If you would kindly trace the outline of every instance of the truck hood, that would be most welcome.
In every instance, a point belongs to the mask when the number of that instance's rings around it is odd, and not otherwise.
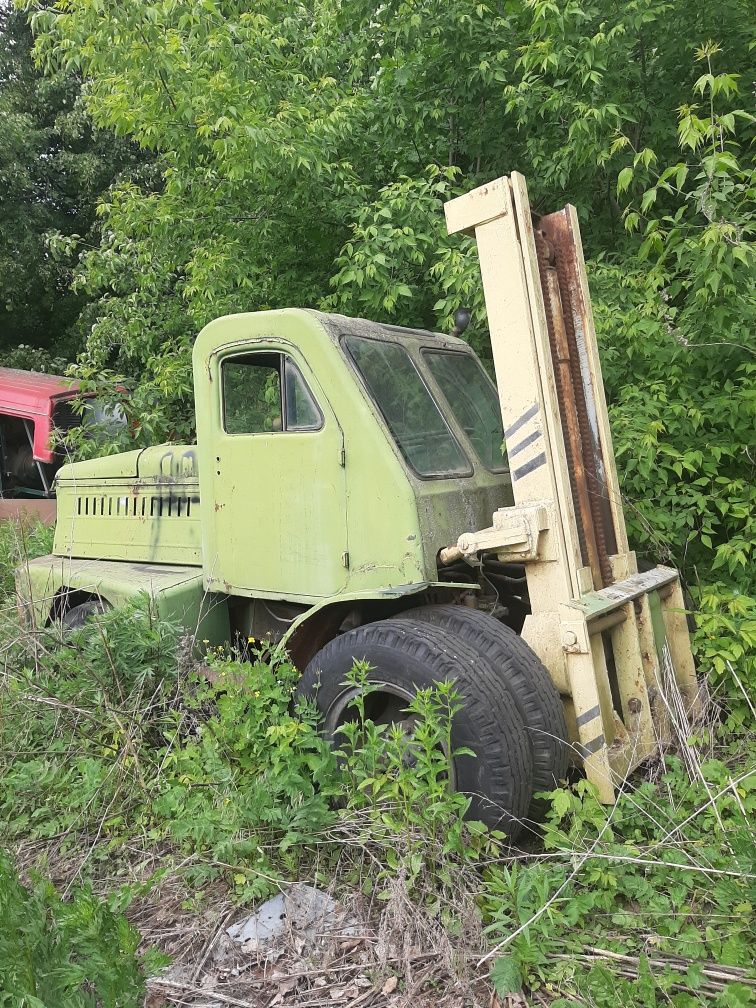
[[[66,464],[57,472],[58,485],[105,480],[145,479],[169,482],[175,480],[190,481],[198,478],[197,448],[193,445],[166,444],[90,460]]]

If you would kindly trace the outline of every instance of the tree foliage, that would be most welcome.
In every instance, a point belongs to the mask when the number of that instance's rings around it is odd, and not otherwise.
[[[196,330],[221,313],[290,305],[321,307],[407,324],[448,327],[450,312],[462,302],[475,309],[469,338],[486,355],[486,324],[474,249],[470,240],[446,238],[442,200],[513,168],[527,175],[535,209],[575,203],[582,220],[624,483],[638,540],[698,567],[743,572],[752,565],[753,458],[749,446],[753,415],[754,317],[754,120],[748,109],[751,27],[746,0],[725,0],[714,8],[700,0],[513,0],[500,6],[448,0],[394,0],[378,6],[365,0],[264,0],[252,9],[242,0],[63,0],[41,7],[29,0],[39,59],[49,70],[82,74],[93,121],[153,151],[162,171],[161,185],[122,184],[100,206],[102,241],[82,255],[77,283],[100,301],[82,367],[89,381],[110,366],[136,385],[133,410],[146,439],[193,434],[188,357]]]
[[[51,351],[56,358],[75,355],[86,319],[80,318],[88,299],[72,287],[74,260],[68,252],[73,236],[92,242],[96,201],[118,173],[134,164],[134,155],[130,143],[116,141],[111,133],[95,129],[86,111],[76,76],[68,72],[46,77],[35,68],[32,57],[32,35],[25,15],[4,5],[0,7],[0,350],[14,354],[9,363],[19,366],[38,363],[32,348],[17,353],[18,343]]]
[[[694,54],[702,72],[692,87],[703,103],[682,105],[678,111],[678,158],[666,164],[650,146],[638,151],[618,179],[618,190],[632,189],[634,198],[625,215],[625,227],[642,238],[631,270],[602,266],[594,275],[612,284],[599,295],[605,346],[604,358],[611,388],[625,490],[636,503],[635,526],[643,539],[654,541],[706,576],[709,567],[723,571],[754,594],[753,560],[755,544],[756,462],[751,446],[756,408],[754,377],[756,373],[756,246],[756,162],[752,156],[755,117],[731,104],[738,96],[738,75],[714,72],[713,61],[721,51],[709,42]],[[631,145],[623,135],[614,144],[622,150]]]

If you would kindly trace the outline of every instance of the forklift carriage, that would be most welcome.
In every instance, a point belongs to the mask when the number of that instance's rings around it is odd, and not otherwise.
[[[448,231],[473,234],[477,243],[515,505],[495,512],[491,528],[462,535],[443,558],[473,557],[493,549],[501,561],[525,563],[532,613],[526,617],[522,635],[543,662],[566,702],[571,741],[602,801],[613,802],[616,784],[689,722],[700,702],[678,571],[662,566],[640,574],[628,541],[616,470],[577,215],[573,205],[537,218],[532,215],[524,177],[514,172],[445,204]]]

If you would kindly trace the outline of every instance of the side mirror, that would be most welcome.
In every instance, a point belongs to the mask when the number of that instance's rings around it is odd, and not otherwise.
[[[460,337],[468,327],[471,319],[471,310],[467,308],[461,307],[454,311],[453,317],[454,325],[451,335],[456,337]]]

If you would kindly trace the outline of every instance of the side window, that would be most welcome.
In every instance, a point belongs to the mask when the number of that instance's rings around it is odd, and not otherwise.
[[[286,418],[285,429],[289,431],[294,430],[312,430],[319,429],[322,425],[323,419],[319,409],[297,366],[288,358],[284,358],[285,384],[285,410]]]
[[[323,417],[299,369],[287,355],[271,352],[262,352],[229,357],[222,364],[223,423],[225,431],[230,434],[248,434],[316,430],[322,426]]]

